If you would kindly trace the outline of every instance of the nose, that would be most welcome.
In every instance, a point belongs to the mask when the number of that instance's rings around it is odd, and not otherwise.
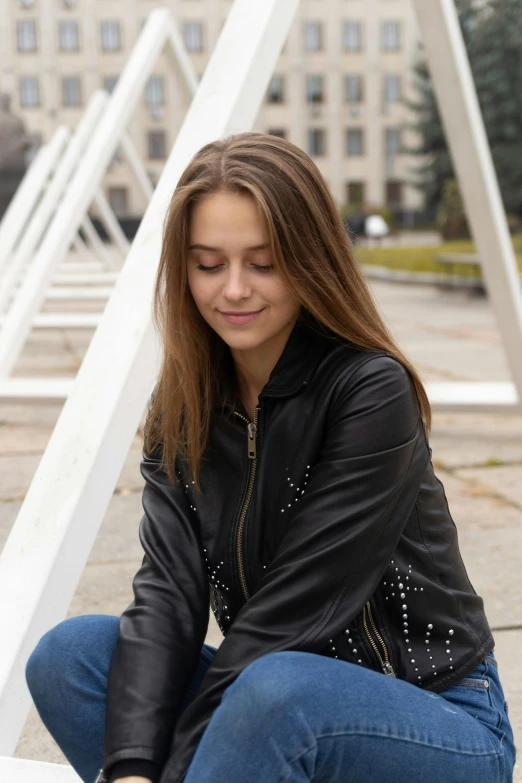
[[[248,298],[251,293],[251,287],[247,280],[247,276],[244,269],[230,265],[226,273],[225,281],[223,287],[223,297],[228,300],[233,301],[238,301],[244,298]]]

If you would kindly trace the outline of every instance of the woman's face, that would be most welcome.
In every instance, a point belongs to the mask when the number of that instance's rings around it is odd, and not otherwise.
[[[298,314],[299,305],[271,265],[272,261],[266,242],[256,202],[250,196],[225,192],[217,192],[204,197],[193,206],[190,223],[187,265],[189,287],[197,307],[203,318],[233,350],[241,351],[254,349],[281,335],[286,331],[289,335]],[[252,318],[239,318],[233,314],[253,314]]]

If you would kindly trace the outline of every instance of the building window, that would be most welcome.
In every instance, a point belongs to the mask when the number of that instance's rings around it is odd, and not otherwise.
[[[275,136],[277,137],[286,139],[287,137],[287,132],[285,129],[281,128],[272,128],[267,131],[268,136],[269,135]]]
[[[311,156],[322,156],[326,154],[326,132],[324,129],[314,128],[308,129],[308,154]]]
[[[107,52],[119,51],[121,48],[121,33],[120,22],[117,20],[112,20],[108,21],[102,21],[100,25],[101,41],[101,47],[102,51]]]
[[[122,217],[127,215],[128,209],[128,189],[125,187],[110,187],[108,190],[108,197],[109,203],[114,213],[118,217]]]
[[[361,206],[365,204],[365,183],[358,181],[352,181],[347,183],[346,193],[347,199],[348,204]]]
[[[304,45],[306,51],[321,51],[323,47],[322,22],[304,22]]]
[[[79,27],[77,21],[59,21],[58,26],[59,47],[61,51],[78,51],[80,47],[79,42]]]
[[[284,103],[284,76],[280,74],[274,74],[271,79],[269,85],[267,92],[267,103]]]
[[[103,79],[103,87],[108,93],[112,93],[115,87],[118,80],[118,76],[104,76]]]
[[[386,204],[391,208],[398,208],[402,206],[403,202],[403,184],[401,181],[393,180],[388,180],[386,183]]]
[[[162,116],[165,103],[165,80],[163,75],[154,75],[149,78],[145,90],[145,101],[150,113],[154,116],[158,117]]]
[[[347,140],[347,156],[361,156],[364,154],[363,129],[359,128],[351,128],[347,130],[346,138]]]
[[[165,131],[148,131],[148,155],[149,159],[162,160],[166,158],[166,135]]]
[[[344,81],[344,96],[345,102],[352,103],[359,103],[363,101],[363,80],[361,75],[350,74],[345,76]]]
[[[343,25],[343,47],[344,51],[353,52],[361,51],[362,47],[362,27],[360,22],[356,21],[345,21]]]
[[[399,128],[385,128],[385,147],[386,155],[390,157],[394,156],[400,153],[401,149],[401,133]]]
[[[203,24],[199,21],[193,21],[189,22],[185,22],[183,26],[183,35],[185,44],[187,51],[200,52],[203,50]]]
[[[23,21],[18,21],[16,26],[17,34],[17,41],[18,51],[23,52],[37,52],[37,35],[36,20],[25,20]]]
[[[306,98],[309,103],[320,103],[325,100],[324,87],[324,78],[320,75],[308,75],[306,82]]]
[[[384,102],[387,104],[395,103],[401,100],[401,95],[402,91],[401,86],[401,79],[400,75],[394,74],[386,74],[384,77]]]
[[[38,77],[22,77],[19,82],[20,98],[20,105],[25,108],[30,107],[38,107],[40,104],[40,90]]]
[[[81,82],[79,77],[75,76],[76,77],[64,77],[62,80],[62,100],[63,106],[70,107],[76,107],[81,105]]]
[[[386,21],[382,23],[381,30],[381,42],[382,50],[387,51],[398,51],[401,47],[401,24],[397,21]]]

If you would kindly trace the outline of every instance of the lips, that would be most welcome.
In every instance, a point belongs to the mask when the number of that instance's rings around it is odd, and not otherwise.
[[[262,310],[250,312],[231,313],[221,312],[221,314],[229,323],[238,324],[242,324],[247,323],[255,319],[259,315]]]

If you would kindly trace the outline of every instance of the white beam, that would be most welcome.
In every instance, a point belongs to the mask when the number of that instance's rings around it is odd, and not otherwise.
[[[109,237],[118,249],[124,258],[127,254],[130,248],[130,244],[101,188],[96,191],[93,200],[93,204],[99,212],[99,216],[103,223]],[[111,259],[113,266],[115,262]]]
[[[154,189],[143,164],[141,158],[138,154],[128,132],[125,132],[122,137],[120,147],[140,189],[148,202],[150,201]]]
[[[66,300],[70,299],[75,300],[107,300],[113,291],[112,287],[92,286],[52,286],[46,290],[45,300]]]
[[[90,259],[90,263],[94,265],[97,259],[89,247],[83,239],[79,232],[77,233],[72,242],[72,248],[78,255],[84,259]]]
[[[44,379],[46,378],[21,378],[17,377],[4,380],[0,380],[0,401],[6,402],[11,401],[28,403],[43,402],[62,402],[66,400],[74,383],[74,379],[68,378]]]
[[[45,297],[45,290],[56,267],[63,259],[99,187],[100,182],[133,112],[141,96],[147,80],[169,36],[173,23],[167,10],[161,9],[151,12],[138,41],[125,67],[111,96],[106,110],[92,135],[90,142],[71,181],[67,197],[62,203],[51,224],[36,255],[29,271],[20,287],[0,335],[0,377],[8,377],[17,360],[31,327],[32,320]]]
[[[82,223],[82,229],[86,236],[88,241],[95,251],[97,257],[103,264],[105,268],[110,269],[114,268],[114,263],[110,254],[102,239],[97,232],[88,214],[86,214]]]
[[[6,757],[0,757],[0,783],[81,783],[81,779],[75,772],[73,768],[65,764],[57,764]]]
[[[0,225],[0,269],[4,268],[20,238],[22,232],[47,185],[48,180],[70,137],[70,130],[64,125],[59,125],[49,142],[41,147],[25,175],[8,207]]]
[[[4,309],[7,302],[12,295],[19,281],[24,270],[34,255],[36,249],[47,229],[52,215],[56,212],[57,208],[80,158],[107,103],[109,97],[105,91],[100,90],[94,93],[80,122],[75,133],[71,136],[68,144],[41,201],[40,201],[3,278],[0,282],[0,312]]]
[[[55,286],[68,285],[113,285],[118,280],[119,272],[99,272],[76,274],[78,273],[58,273],[53,277],[52,282]]]
[[[32,324],[32,329],[96,329],[102,317],[102,313],[63,313],[59,312],[53,313],[46,312],[37,314],[34,318]],[[0,380],[0,386],[11,381],[16,379],[10,378],[3,381]],[[0,315],[0,326],[2,325],[6,315]]]
[[[455,6],[453,0],[413,0],[419,23],[433,85],[453,163],[459,182],[471,228],[481,261],[485,283],[498,319],[508,362],[517,392],[518,400],[522,402],[522,294],[519,274],[491,153]]]
[[[12,754],[31,702],[24,681],[24,669],[28,656],[43,633],[64,618],[159,371],[160,348],[151,318],[152,297],[161,248],[163,222],[176,182],[194,154],[206,143],[252,127],[298,5],[298,0],[235,0],[137,234],[99,326],[94,335],[74,383],[0,558],[0,627],[2,631],[2,654],[0,658],[0,753]],[[163,15],[161,25],[172,23]]]
[[[515,415],[522,413],[522,405],[518,399],[515,384],[508,382],[427,382],[425,386],[433,411],[451,411],[463,413],[476,412],[483,412]]]
[[[93,262],[73,261],[68,260],[58,266],[57,273],[81,273],[79,274],[94,272],[103,273],[106,271],[104,265],[97,261]]]

